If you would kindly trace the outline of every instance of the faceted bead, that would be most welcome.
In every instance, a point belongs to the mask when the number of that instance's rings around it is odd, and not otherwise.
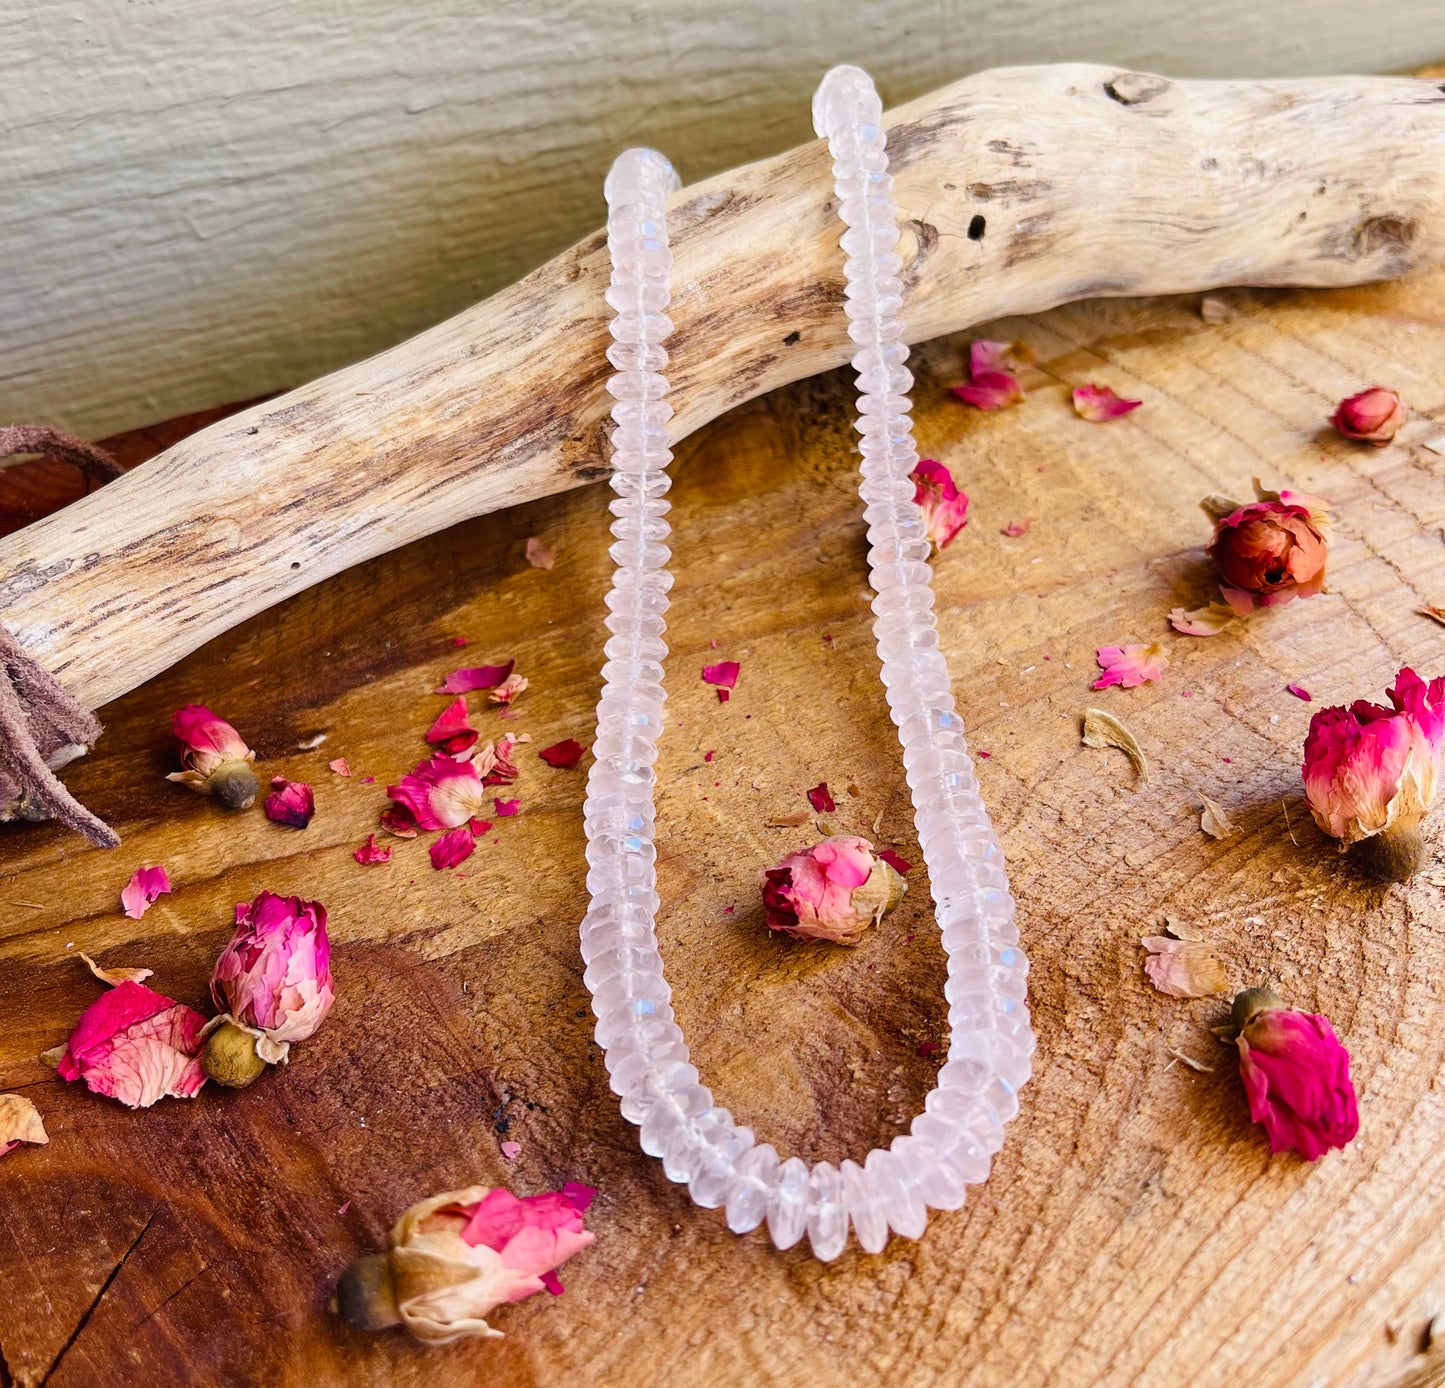
[[[863,1169],[851,1160],[844,1160],[840,1167],[845,1203],[859,1244],[867,1253],[879,1253],[885,1247],[889,1236],[889,1226],[880,1204]]]
[[[738,1159],[735,1176],[727,1196],[727,1223],[733,1232],[741,1234],[757,1228],[767,1214],[771,1192],[778,1176],[779,1162],[775,1149],[769,1144],[761,1144],[746,1152]]]
[[[776,1248],[783,1250],[792,1247],[803,1236],[807,1219],[807,1205],[810,1192],[810,1175],[807,1167],[798,1157],[791,1157],[780,1167],[777,1185],[771,1190],[767,1211],[767,1221],[770,1236]]]
[[[807,1213],[807,1230],[813,1254],[821,1261],[830,1262],[841,1253],[847,1241],[849,1221],[844,1201],[841,1174],[829,1163],[825,1161],[817,1164],[812,1173],[812,1190]]]
[[[893,1152],[876,1149],[868,1155],[865,1164],[865,1176],[892,1231],[902,1237],[915,1240],[920,1239],[927,1225],[927,1208],[910,1183],[910,1174]]]

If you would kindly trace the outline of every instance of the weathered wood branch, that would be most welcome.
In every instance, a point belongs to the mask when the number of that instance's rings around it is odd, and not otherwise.
[[[0,542],[0,624],[90,708],[107,703],[247,617],[340,570],[460,520],[605,476],[606,251],[599,232],[500,294],[400,346],[212,426],[74,505]],[[1445,230],[1437,163],[1445,100],[1434,84],[1410,79],[1342,78],[1264,82],[1179,82],[1097,66],[1069,65],[986,71],[890,113],[889,143],[905,225],[906,318],[913,342],[1082,297],[1187,292],[1225,285],[1343,286],[1394,276],[1440,251]],[[844,362],[848,352],[826,150],[816,142],[685,189],[674,199],[673,392],[680,436],[761,392]]]

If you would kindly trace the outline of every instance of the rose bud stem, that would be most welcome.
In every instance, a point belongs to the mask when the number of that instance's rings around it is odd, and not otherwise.
[[[215,797],[228,808],[235,810],[248,809],[254,804],[258,793],[258,782],[250,762],[241,760],[225,763],[212,774],[211,783]]]
[[[349,1325],[359,1330],[378,1331],[399,1324],[402,1318],[397,1308],[390,1252],[363,1256],[352,1263],[339,1278],[331,1307]]]
[[[244,1088],[254,1082],[266,1069],[266,1063],[257,1055],[255,1039],[248,1031],[228,1021],[214,1031],[207,1040],[202,1057],[202,1064],[208,1077],[225,1087]]]
[[[1364,840],[1356,847],[1355,852],[1362,866],[1369,875],[1377,881],[1395,883],[1407,881],[1424,866],[1427,856],[1425,844],[1417,826],[1412,825],[1395,829]]]

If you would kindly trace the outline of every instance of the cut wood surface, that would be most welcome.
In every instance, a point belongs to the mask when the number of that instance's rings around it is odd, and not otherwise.
[[[607,253],[597,234],[491,299],[399,347],[219,423],[65,511],[0,542],[0,623],[80,701],[97,708],[248,617],[336,572],[463,519],[597,479],[604,472]],[[1034,312],[1077,298],[1196,291],[1229,284],[1338,286],[1377,280],[1438,259],[1445,223],[1438,156],[1445,104],[1437,85],[1413,79],[1343,77],[1265,82],[1191,82],[1074,63],[983,72],[889,113],[889,153],[903,216],[907,327],[916,342],[1004,314]],[[842,266],[826,148],[817,141],[682,190],[670,207],[674,268],[672,394],[682,435],[740,403],[844,361],[850,350],[841,303]]]
[[[972,495],[971,522],[936,565],[941,633],[1019,902],[1040,1051],[992,1176],[959,1213],[933,1216],[925,1239],[830,1264],[731,1234],[641,1153],[599,1063],[574,932],[584,908],[582,769],[551,770],[532,754],[558,738],[591,739],[608,568],[604,488],[581,489],[461,525],[333,578],[233,632],[111,706],[100,748],[67,771],[70,786],[125,837],[108,855],[49,825],[0,831],[0,1084],[35,1100],[52,1141],[0,1159],[0,1379],[25,1388],[147,1388],[151,1385],[635,1385],[824,1388],[1362,1388],[1438,1382],[1445,1139],[1441,1071],[1445,955],[1438,865],[1407,888],[1366,885],[1311,824],[1299,794],[1300,741],[1319,704],[1379,694],[1401,664],[1440,673],[1440,630],[1414,608],[1440,601],[1442,381],[1441,279],[1436,273],[1373,289],[1225,294],[1228,322],[1204,323],[1198,297],[1080,304],[986,329],[1039,350],[1023,406],[984,416],[950,398],[966,339],[939,340],[916,354],[918,437]],[[718,1099],[782,1150],[837,1160],[902,1133],[930,1086],[945,1036],[944,967],[920,866],[901,909],[852,952],[766,936],[754,873],[817,831],[767,827],[826,779],[840,806],[827,822],[919,859],[871,643],[847,372],[775,390],[702,429],[678,450],[668,723],[659,767],[660,935],[680,1017]],[[156,969],[155,985],[197,1007],[235,905],[265,888],[322,899],[330,910],[338,1002],[319,1034],[253,1087],[132,1113],[54,1077],[41,1062],[100,989],[75,955]],[[563,1269],[564,1297],[537,1297],[497,1314],[507,1339],[438,1349],[346,1331],[325,1310],[336,1275],[417,1197],[479,1181],[532,1192],[572,1179],[596,1185],[595,1245]],[[1139,941],[1171,914],[1216,941],[1233,986],[1265,983],[1331,1019],[1351,1050],[1363,1125],[1357,1142],[1313,1165],[1267,1152],[1226,1051],[1209,1032],[1224,1003],[1167,999],[1145,984]],[[519,818],[499,822],[460,872],[433,872],[423,837],[377,868],[353,862],[394,780],[418,759],[449,668],[508,657],[532,680],[512,719],[481,713],[488,734],[524,730]],[[1326,495],[1337,517],[1328,592],[1204,641],[1170,634],[1164,614],[1209,597],[1200,496],[1245,491],[1252,476]],[[312,782],[319,813],[302,833],[221,809],[168,783],[170,710],[194,699],[227,714],[260,751],[260,771]],[[1337,398],[1376,381],[1403,392],[1413,419],[1389,448],[1347,445],[1323,425]],[[1091,692],[1097,645],[1164,639],[1171,664],[1159,685]],[[1123,755],[1079,745],[1079,713],[1091,704],[1122,717],[1150,756],[1151,782],[1139,787]],[[1089,380],[1145,401],[1124,420],[1095,426],[1073,415],[1067,387]],[[120,914],[119,892],[137,865],[164,863],[176,888],[137,923]],[[720,705],[699,667],[722,658],[742,665],[732,701]],[[1198,828],[1205,794],[1240,828],[1220,842]],[[533,534],[557,550],[553,571],[529,569],[522,550]]]

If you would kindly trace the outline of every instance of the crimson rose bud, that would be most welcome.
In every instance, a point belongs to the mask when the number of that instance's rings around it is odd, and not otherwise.
[[[1399,394],[1392,389],[1376,386],[1340,401],[1331,421],[1341,435],[1352,440],[1367,442],[1381,448],[1390,442],[1407,418],[1405,406]]]
[[[1349,1056],[1326,1017],[1287,1008],[1280,997],[1267,989],[1249,989],[1235,997],[1231,1019],[1252,1120],[1263,1125],[1273,1153],[1295,1148],[1310,1162],[1332,1148],[1343,1148],[1357,1133],[1359,1124],[1356,1099],[1349,1072]]]

